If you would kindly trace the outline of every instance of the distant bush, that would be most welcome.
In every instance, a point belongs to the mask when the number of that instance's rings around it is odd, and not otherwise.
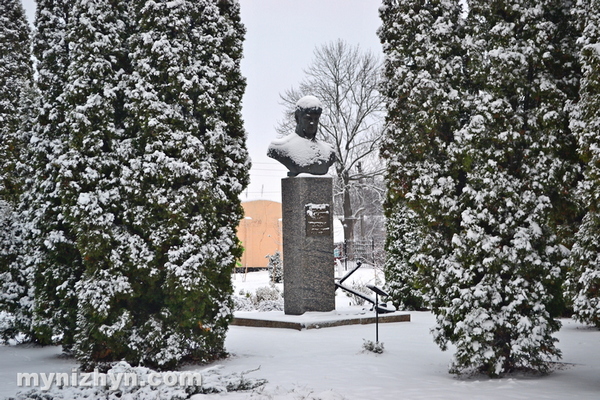
[[[273,255],[268,255],[265,257],[269,259],[268,265],[268,269],[270,281],[274,283],[279,283],[283,282],[283,263],[280,252],[276,251]]]
[[[274,286],[270,287],[265,286],[265,287],[256,288],[256,292],[254,296],[254,301],[256,305],[260,304],[261,302],[268,301],[275,301],[282,300],[282,296],[280,291]]]
[[[234,311],[251,311],[256,310],[264,312],[269,311],[279,311],[283,310],[283,300],[282,293],[274,286],[267,286],[258,288],[254,294],[241,290],[238,296],[234,296]]]
[[[351,289],[352,289],[359,292],[364,294],[368,294],[370,292],[366,286],[366,284],[360,281],[356,281],[351,284]],[[350,299],[352,303],[352,305],[361,306],[365,304],[366,300],[358,296],[348,292],[347,294]]]
[[[255,309],[254,304],[251,298],[244,295],[238,296],[233,295],[234,307],[234,311],[252,311]]]

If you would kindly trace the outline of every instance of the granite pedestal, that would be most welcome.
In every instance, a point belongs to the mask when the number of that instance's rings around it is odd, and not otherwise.
[[[332,178],[306,175],[282,179],[282,207],[284,290],[284,313],[290,315],[300,315],[308,311],[328,312],[335,309],[334,261],[333,256],[333,207]]]

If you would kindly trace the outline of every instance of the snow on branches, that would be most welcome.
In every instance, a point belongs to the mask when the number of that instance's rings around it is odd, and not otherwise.
[[[77,1],[66,4],[38,1],[37,36],[34,47],[39,63],[39,79],[43,105],[35,131],[35,169],[48,172],[33,179],[32,202],[37,208],[30,218],[38,233],[32,240],[38,292],[37,320],[46,337],[62,335],[63,345],[72,349],[86,369],[97,363],[126,359],[133,363],[164,368],[177,365],[185,359],[207,361],[223,354],[223,341],[232,310],[230,273],[241,250],[234,231],[242,214],[238,196],[248,182],[249,163],[240,111],[245,82],[240,73],[241,45],[244,33],[237,1],[183,1],[175,2]]]
[[[578,1],[578,9],[584,22],[584,31],[580,40],[582,77],[579,102],[574,107],[573,118],[570,125],[578,140],[580,157],[585,163],[584,178],[579,187],[578,193],[586,213],[575,236],[575,243],[572,249],[571,266],[567,288],[567,293],[573,300],[574,317],[581,321],[600,327],[600,210],[598,206],[600,202],[600,94],[600,2],[596,0],[590,2]]]
[[[518,369],[546,372],[550,361],[561,355],[551,335],[561,326],[553,318],[561,312],[562,288],[568,257],[561,242],[572,231],[576,216],[573,193],[579,170],[573,137],[568,129],[567,104],[576,98],[578,81],[575,49],[576,31],[571,29],[572,15],[558,1],[533,2],[518,0],[507,2],[471,1],[467,12],[462,10],[459,1],[389,1],[380,10],[384,23],[380,33],[386,55],[386,95],[388,99],[388,128],[382,151],[388,162],[388,208],[390,227],[410,234],[389,233],[388,248],[391,252],[387,276],[398,276],[423,294],[437,316],[438,325],[433,331],[435,340],[444,350],[451,341],[457,348],[451,370],[454,374],[474,370],[496,377]],[[406,288],[398,292],[410,296]]]

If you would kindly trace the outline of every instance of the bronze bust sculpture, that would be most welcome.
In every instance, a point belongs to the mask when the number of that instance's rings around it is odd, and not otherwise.
[[[330,144],[316,139],[319,119],[322,112],[321,102],[315,96],[306,96],[297,101],[295,111],[296,129],[294,133],[273,141],[269,146],[267,155],[281,163],[289,169],[288,176],[292,177],[302,173],[317,175],[325,175],[330,167],[336,160],[334,149]]]

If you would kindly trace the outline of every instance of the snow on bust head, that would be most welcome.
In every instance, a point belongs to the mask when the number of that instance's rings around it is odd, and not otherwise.
[[[297,123],[295,133],[302,137],[315,141],[316,136],[318,129],[319,118],[320,118],[322,111],[322,106],[320,101],[314,96],[306,96],[297,101],[294,115],[296,123]]]
[[[296,109],[305,109],[303,110],[312,109],[317,109],[322,110],[322,105],[319,99],[314,96],[310,95],[303,97],[297,101],[296,105]]]
[[[319,120],[322,110],[321,102],[314,96],[305,96],[299,100],[296,104],[295,116],[296,124],[295,134],[291,134],[281,139],[275,140],[269,145],[267,156],[276,159],[289,169],[288,176],[296,176],[301,173],[307,173],[315,175],[322,175],[326,174],[330,166],[335,162],[336,158],[334,150],[332,146],[325,142],[316,140]]]

